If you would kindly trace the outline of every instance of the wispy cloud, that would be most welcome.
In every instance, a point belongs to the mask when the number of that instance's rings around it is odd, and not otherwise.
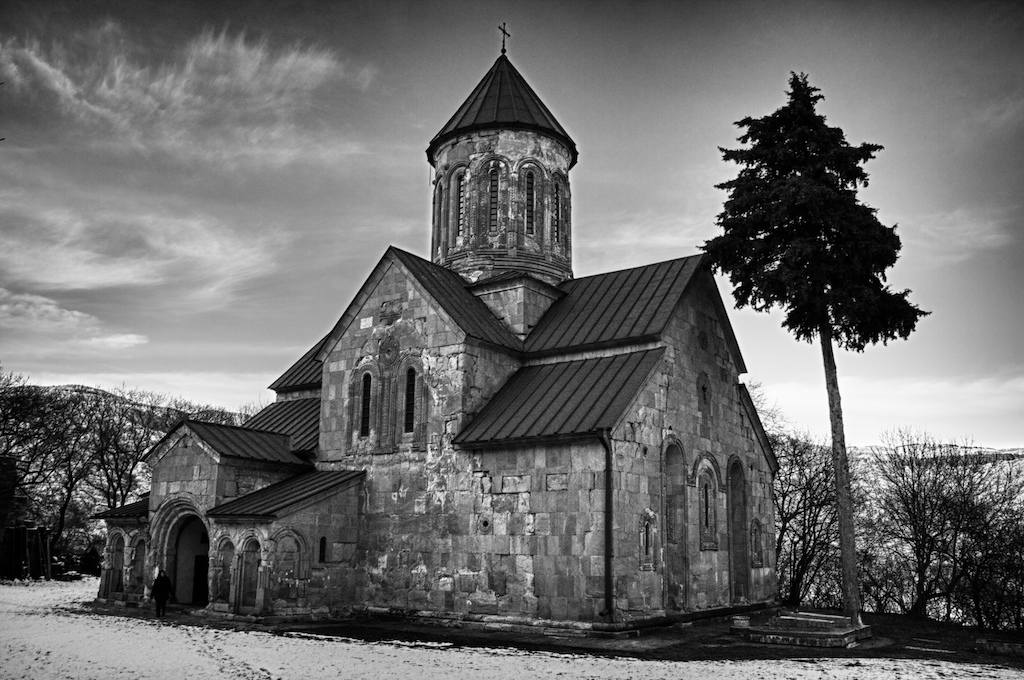
[[[37,40],[12,38],[0,44],[0,72],[15,96],[49,115],[57,113],[63,120],[82,126],[92,146],[143,154],[163,154],[180,161],[224,164],[232,168],[254,163],[280,167],[297,161],[327,161],[362,151],[358,142],[331,135],[310,133],[319,91],[339,83],[364,91],[373,83],[377,70],[371,65],[351,65],[327,49],[297,45],[273,50],[266,41],[207,31],[185,45],[171,62],[155,68],[143,64],[134,55],[138,52],[116,24],[108,23],[75,37],[92,50],[72,56],[64,44],[46,47]]]
[[[121,286],[155,285],[174,280],[190,282],[191,298],[228,303],[224,296],[242,282],[270,273],[274,267],[274,251],[282,245],[284,236],[273,232],[260,236],[240,235],[209,215],[176,216],[158,212],[122,212],[109,209],[83,213],[65,207],[33,212],[27,208],[0,210],[0,217],[5,223],[5,248],[0,251],[0,272],[5,280],[27,287],[49,289],[94,289]]]
[[[1017,210],[994,208],[961,208],[950,212],[912,217],[900,222],[898,232],[905,241],[937,263],[944,264],[964,260],[979,251],[997,249],[1013,242],[1013,221],[1020,218]]]
[[[973,116],[975,122],[995,131],[1002,131],[1005,127],[1020,125],[1024,120],[1024,95],[1018,92],[1013,93],[1007,93],[998,98],[985,102],[976,109]]]
[[[15,293],[0,287],[0,328],[11,334],[25,333],[65,344],[70,343],[81,348],[110,349],[123,349],[148,343],[146,336],[132,333],[113,333],[106,329],[100,319],[92,315],[64,308],[55,300],[39,295]]]
[[[714,218],[684,213],[670,214],[650,210],[639,213],[621,212],[599,215],[587,220],[584,235],[576,233],[574,245],[577,264],[581,274],[620,269],[697,253],[704,240],[714,235]]]

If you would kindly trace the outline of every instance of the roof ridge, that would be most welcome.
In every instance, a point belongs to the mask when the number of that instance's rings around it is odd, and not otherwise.
[[[247,427],[244,425],[235,425],[220,423],[215,423],[204,421],[192,420],[185,418],[178,424],[198,425],[251,432],[259,434],[270,434],[287,437],[289,436],[276,432]]]
[[[560,287],[593,278],[615,274],[622,272],[627,272],[632,270],[658,266],[682,260],[690,260],[696,258],[703,258],[705,253],[697,253],[697,254],[657,261],[641,265],[630,267],[625,267],[620,269],[597,273],[565,280],[558,286]]]

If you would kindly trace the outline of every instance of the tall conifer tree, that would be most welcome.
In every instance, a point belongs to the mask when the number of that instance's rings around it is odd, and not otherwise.
[[[736,124],[746,131],[738,140],[748,148],[721,149],[724,159],[741,165],[737,178],[716,186],[730,193],[717,222],[724,232],[703,245],[715,268],[729,276],[737,305],[765,312],[778,305],[786,312],[783,325],[802,341],[820,340],[826,377],[836,478],[845,613],[855,625],[860,625],[860,598],[857,574],[849,469],[833,345],[860,352],[868,345],[908,337],[925,313],[906,299],[910,291],[894,292],[885,283],[885,271],[896,262],[901,244],[894,227],[882,226],[873,209],[859,202],[857,190],[869,182],[862,166],[883,147],[873,144],[849,145],[841,128],[830,127],[815,106],[823,97],[808,83],[806,74],[791,73],[788,104],[762,119],[746,117]]]

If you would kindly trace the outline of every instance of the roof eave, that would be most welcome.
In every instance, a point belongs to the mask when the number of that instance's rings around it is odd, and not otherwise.
[[[516,130],[532,132],[544,135],[562,144],[570,153],[569,171],[578,163],[579,154],[575,142],[569,137],[540,125],[517,122],[488,122],[468,125],[445,133],[440,133],[431,141],[426,150],[427,158],[432,167],[436,167],[434,155],[441,146],[450,141],[464,135],[485,130]]]
[[[508,446],[512,444],[519,444],[528,445],[544,443],[563,443],[576,440],[593,438],[599,440],[601,436],[608,428],[599,428],[592,430],[570,433],[506,438],[489,440],[461,441],[456,437],[452,442],[458,447],[465,449],[490,449]]]

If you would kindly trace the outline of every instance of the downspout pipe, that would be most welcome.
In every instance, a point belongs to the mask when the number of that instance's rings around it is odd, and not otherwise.
[[[606,617],[608,623],[615,623],[613,558],[614,554],[614,526],[613,459],[613,449],[609,429],[603,429],[598,432],[599,439],[605,450],[605,521],[604,566],[605,604],[600,616]]]

